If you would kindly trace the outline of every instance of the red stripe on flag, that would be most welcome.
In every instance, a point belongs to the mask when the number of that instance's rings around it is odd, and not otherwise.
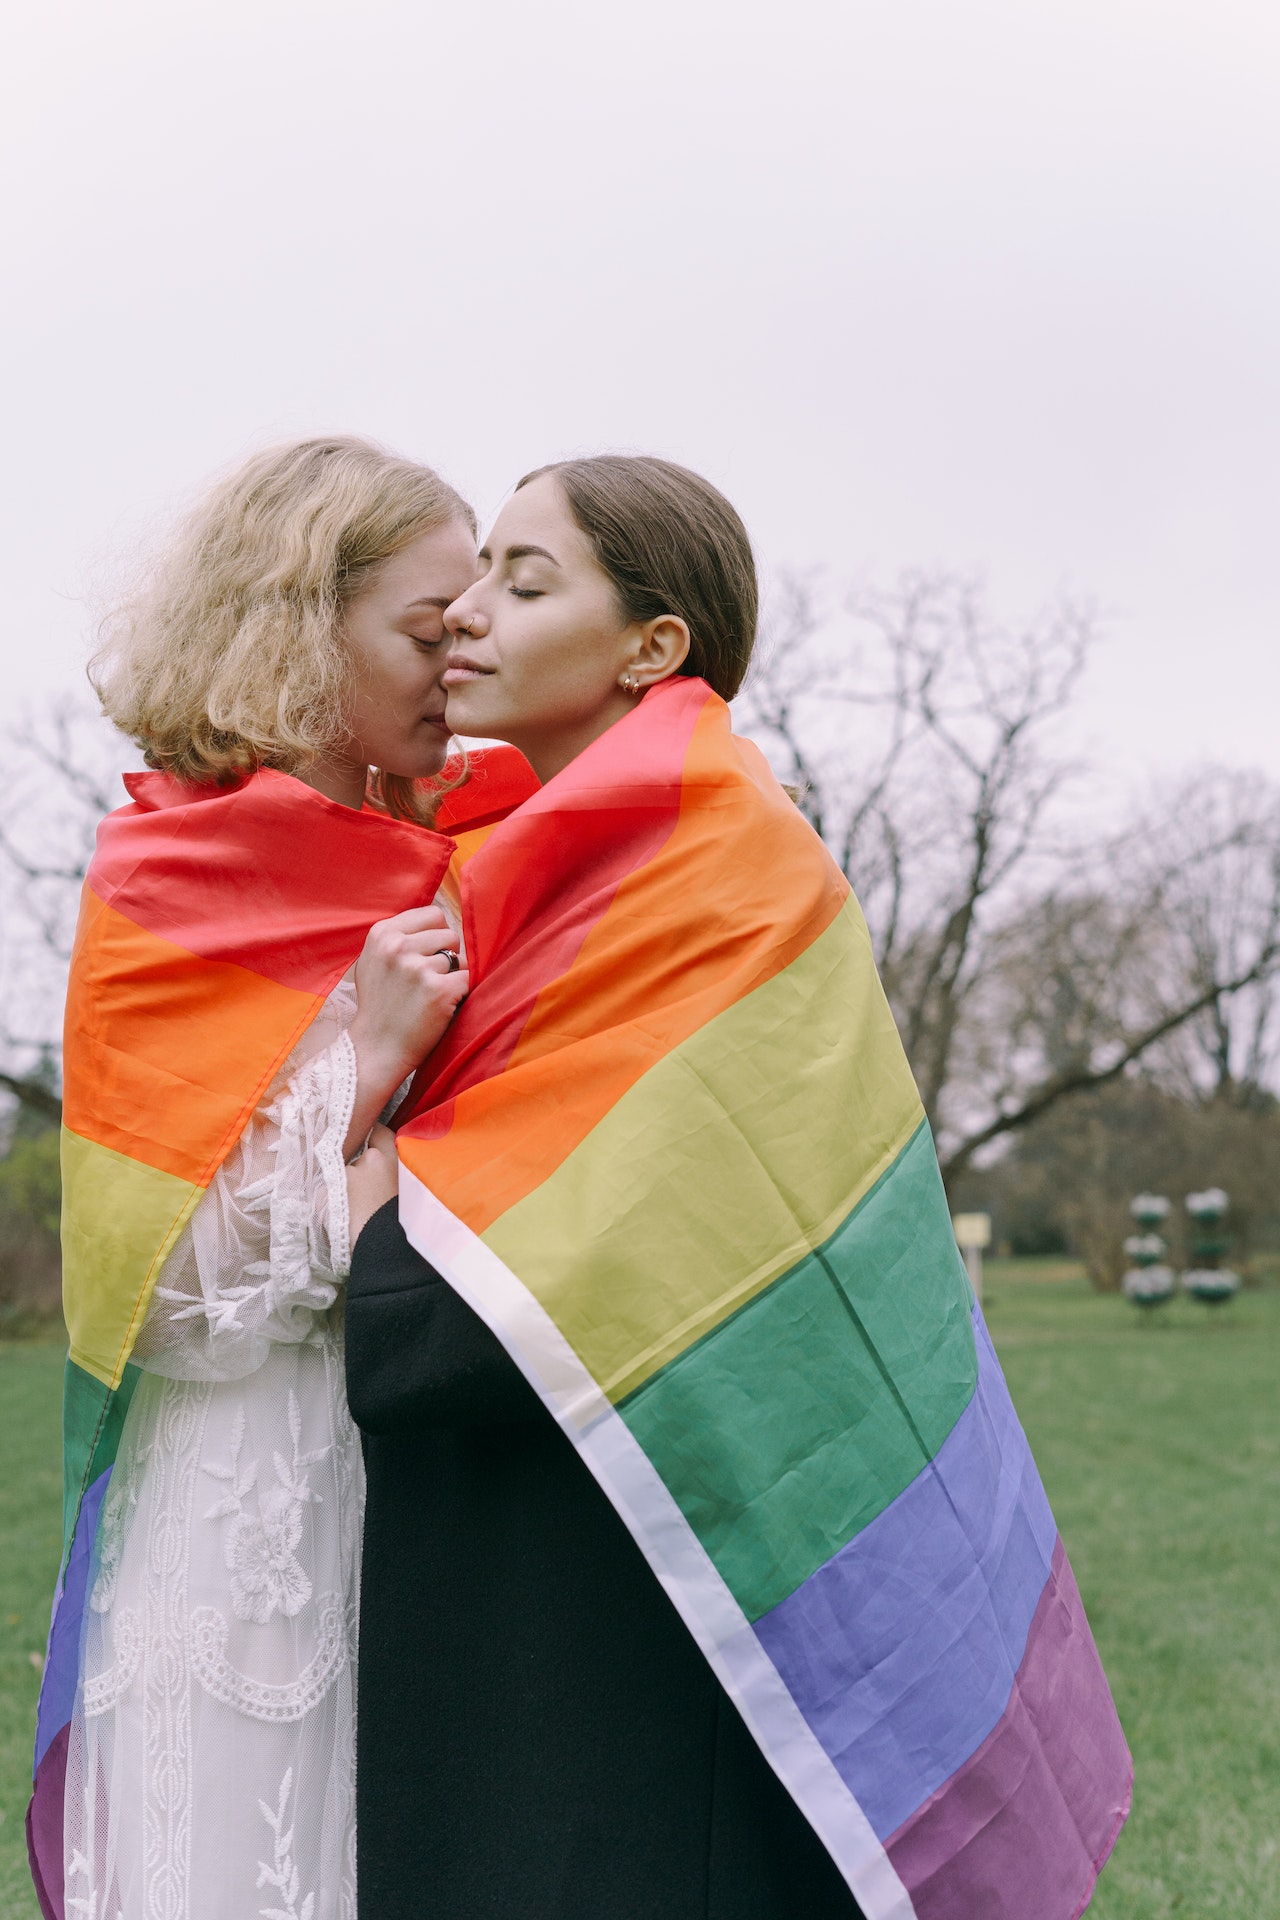
[[[198,957],[237,965],[283,985],[322,995],[328,993],[357,955],[373,922],[434,899],[453,851],[451,840],[371,810],[358,811],[332,801],[290,776],[264,769],[234,789],[185,787],[160,773],[126,775],[125,783],[136,802],[103,820],[88,882],[94,893],[125,918]]]
[[[637,709],[599,738],[490,836],[465,865],[463,880],[464,934],[474,993],[429,1062],[404,1108],[405,1121],[423,1106],[502,1071],[540,992],[547,982],[565,973],[628,875],[651,860],[676,827],[680,812],[684,764],[693,729],[712,692],[702,680],[674,679],[651,690]],[[556,848],[555,860],[547,859],[548,836]]]
[[[502,746],[468,753],[469,774],[464,784],[446,792],[437,811],[436,824],[439,831],[453,835],[487,826],[503,818],[538,792],[539,783],[526,759],[514,747]]]

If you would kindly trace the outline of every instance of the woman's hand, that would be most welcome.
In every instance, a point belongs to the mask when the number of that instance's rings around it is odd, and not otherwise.
[[[347,1168],[347,1188],[350,1223],[350,1243],[353,1248],[363,1228],[371,1217],[389,1200],[396,1197],[398,1189],[398,1159],[393,1131],[377,1123],[373,1128],[364,1153]]]
[[[458,937],[438,907],[415,908],[373,925],[355,969],[357,1012],[349,1032],[357,1057],[358,1091],[344,1150],[349,1155],[357,1149],[392,1093],[438,1043],[469,986],[466,967],[451,966],[445,955],[457,955]]]

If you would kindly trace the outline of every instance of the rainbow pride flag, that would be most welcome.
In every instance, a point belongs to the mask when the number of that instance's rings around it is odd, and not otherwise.
[[[474,991],[420,1078],[400,1139],[402,1220],[412,1241],[498,1334],[614,1503],[766,1754],[830,1851],[870,1920],[1071,1920],[1083,1910],[1129,1807],[1131,1764],[1070,1568],[957,1250],[930,1134],[848,885],[752,746],[733,737],[725,705],[699,680],[663,684],[508,818],[459,834],[455,867]]]
[[[66,1006],[63,1183],[64,1305],[70,1340],[64,1395],[64,1546],[38,1714],[34,1791],[27,1823],[33,1878],[47,1920],[63,1920],[63,1801],[68,1737],[80,1680],[82,1635],[99,1518],[137,1371],[129,1358],[162,1264],[278,1068],[358,954],[373,921],[433,901],[454,847],[444,837],[333,803],[290,777],[264,770],[232,790],[185,788],[158,772],[125,776],[132,802],[103,821],[84,891]]]

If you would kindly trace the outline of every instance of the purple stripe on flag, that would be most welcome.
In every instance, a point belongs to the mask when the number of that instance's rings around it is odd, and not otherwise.
[[[889,1856],[912,1897],[917,1920],[1074,1920],[1082,1913],[1130,1807],[1132,1764],[1066,1555],[1059,1541],[1048,1586],[1036,1611],[1012,1698],[998,1725],[958,1772],[888,1842]]]
[[[38,1901],[44,1920],[65,1920],[64,1835],[64,1802],[70,1727],[65,1725],[50,1742],[38,1772],[34,1792],[25,1817],[29,1862]]]
[[[785,1600],[758,1621],[754,1629],[815,1734],[882,1839],[892,1833],[975,1752],[1006,1710],[1037,1604],[1046,1586],[1057,1536],[1055,1523],[984,1326],[975,1311],[978,1373],[974,1396],[929,1466],[873,1521]]]
[[[57,1733],[70,1721],[79,1679],[82,1631],[87,1597],[88,1577],[101,1506],[112,1470],[105,1470],[83,1496],[71,1550],[55,1600],[38,1710],[35,1762],[37,1773],[44,1753]]]
[[[102,1503],[111,1475],[109,1466],[83,1496],[69,1557],[56,1594],[38,1710],[34,1786],[26,1824],[32,1874],[45,1920],[63,1920],[63,1808],[69,1727],[79,1683],[82,1638],[89,1578]]]

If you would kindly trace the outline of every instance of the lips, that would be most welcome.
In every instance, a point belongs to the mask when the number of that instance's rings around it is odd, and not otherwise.
[[[449,663],[442,676],[442,684],[446,687],[456,686],[495,673],[495,669],[485,667],[463,656],[451,655]]]

